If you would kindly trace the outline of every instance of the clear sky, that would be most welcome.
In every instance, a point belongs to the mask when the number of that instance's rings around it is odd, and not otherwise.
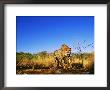
[[[86,48],[82,48],[83,52],[89,52],[94,51],[94,47],[88,46],[89,44],[94,43],[94,16],[17,16],[16,19],[16,41],[17,46],[16,48],[17,52],[26,52],[35,53],[39,52],[44,51],[52,52],[60,48],[62,44],[66,44],[70,47],[72,48],[72,52],[77,52],[76,46],[77,48],[78,46],[78,41],[81,45],[79,46],[83,47],[87,47]]]

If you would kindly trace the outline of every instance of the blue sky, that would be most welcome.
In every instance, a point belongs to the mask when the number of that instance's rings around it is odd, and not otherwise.
[[[83,52],[90,52],[94,51],[94,47],[88,46],[89,44],[94,43],[94,16],[17,16],[16,19],[16,42],[17,46],[16,48],[17,52],[26,52],[35,53],[39,52],[44,51],[52,52],[61,47],[61,45],[65,43],[66,44],[70,47],[72,48],[72,52],[76,52],[79,51],[75,48],[78,47],[78,41],[80,45],[81,43],[80,47],[85,47],[87,48],[82,48]],[[87,46],[89,47],[86,47]]]

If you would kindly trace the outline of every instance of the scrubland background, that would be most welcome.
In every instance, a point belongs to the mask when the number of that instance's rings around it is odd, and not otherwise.
[[[57,62],[56,64],[55,59],[53,53],[48,53],[47,51],[43,51],[35,54],[21,52],[17,52],[16,55],[16,74],[94,74],[94,52],[88,53],[79,53],[81,54],[76,53],[72,53],[70,60],[70,62],[68,66],[67,64],[65,70],[63,67],[59,68],[57,66]]]

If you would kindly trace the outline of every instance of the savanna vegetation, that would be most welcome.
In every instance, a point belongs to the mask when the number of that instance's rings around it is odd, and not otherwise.
[[[62,66],[57,67],[58,63],[58,62],[55,61],[54,54],[52,53],[48,53],[47,51],[43,51],[35,54],[20,52],[16,52],[16,73],[19,74],[94,74],[94,52],[88,53],[71,53],[70,60],[69,62],[65,64],[66,63],[62,63]]]

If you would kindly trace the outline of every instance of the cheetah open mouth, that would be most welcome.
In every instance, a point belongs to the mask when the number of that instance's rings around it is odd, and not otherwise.
[[[70,54],[67,54],[68,57],[70,57]]]

